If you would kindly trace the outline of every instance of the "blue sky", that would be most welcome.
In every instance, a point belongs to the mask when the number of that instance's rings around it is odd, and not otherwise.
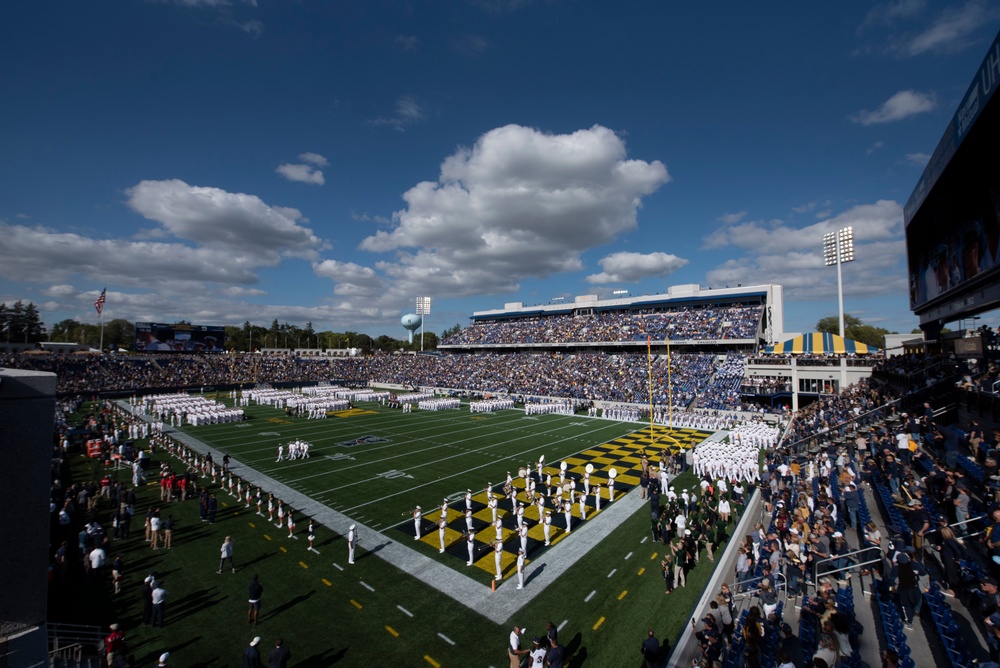
[[[65,318],[97,322],[93,301],[107,284],[106,318],[226,324],[281,322],[404,337],[399,319],[420,295],[434,299],[426,328],[439,332],[479,310],[624,289],[638,295],[689,282],[713,287],[770,282],[785,285],[786,331],[811,331],[818,318],[837,313],[836,272],[821,263],[822,233],[853,224],[857,261],[844,266],[846,310],[872,324],[908,333],[918,322],[908,310],[902,207],[1000,26],[1000,7],[989,2],[807,3],[615,3],[542,1],[364,2],[197,0],[4,3],[0,16],[0,301],[35,301],[48,325]]]

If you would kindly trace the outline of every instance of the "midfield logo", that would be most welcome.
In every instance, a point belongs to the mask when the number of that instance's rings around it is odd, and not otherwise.
[[[339,442],[336,444],[342,447],[354,447],[358,445],[381,443],[388,442],[388,439],[371,435],[368,435],[347,441]]]

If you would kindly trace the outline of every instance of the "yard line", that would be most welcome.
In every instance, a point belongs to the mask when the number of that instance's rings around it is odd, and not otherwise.
[[[320,580],[327,586],[332,586],[332,583],[328,580],[324,578]]]
[[[593,590],[584,600],[584,602],[589,602],[594,595],[596,594],[596,590]]]
[[[612,569],[610,573],[609,573],[607,577],[610,578],[614,575],[617,569]]]
[[[436,445],[417,450],[411,450],[386,457],[307,476],[300,476],[295,480],[303,480],[343,472],[356,468],[401,459],[406,460],[411,459],[415,456],[429,451],[447,447],[451,447],[468,441],[475,442],[480,441],[482,430],[478,429],[467,438],[457,441],[452,438],[446,444]],[[549,429],[532,431],[523,437],[511,438],[479,448],[475,448],[453,455],[402,470],[408,471],[456,458],[476,454],[482,455],[495,448],[509,445],[520,440],[553,434],[567,430],[565,424]],[[608,424],[554,441],[557,443],[588,436],[596,432],[606,431]],[[536,446],[516,455],[496,455],[506,459],[511,456],[519,456],[547,446]],[[342,485],[319,493],[321,494],[344,489]],[[509,433],[513,430],[501,432],[494,429],[494,433]],[[364,480],[352,484],[358,484],[371,481]],[[393,443],[393,447],[398,450],[398,444]],[[450,436],[455,432],[448,432]]]
[[[596,630],[602,625],[605,620],[605,617],[601,616],[598,620],[594,625],[591,630]]]
[[[428,662],[434,668],[440,668],[441,664],[440,664],[429,656],[428,655],[424,655],[424,660]]]
[[[649,538],[648,536],[644,536],[642,540],[641,539],[640,544],[644,544],[647,540]]]
[[[406,609],[399,605],[395,606],[406,615],[411,618],[415,617],[414,616],[413,614]]]
[[[360,584],[365,588],[374,593],[375,589],[363,581],[359,581]]]
[[[409,494],[416,490],[426,486],[435,485],[443,481],[461,477],[466,478],[471,472],[481,469],[495,466],[495,462],[486,462],[481,465],[465,469],[453,475],[442,477],[438,477],[433,480],[423,484],[409,487],[396,493],[385,495],[371,501],[347,508],[341,511],[346,514],[366,506],[383,502],[387,499],[400,495]],[[581,435],[574,435],[552,442],[545,446],[536,446],[520,452],[505,456],[515,460],[537,450],[556,444],[578,438]],[[382,479],[377,477],[352,483],[314,494],[312,498],[317,499],[322,495],[348,487]],[[414,470],[428,466],[432,466],[440,462],[471,453],[465,453],[412,467],[403,471]]]
[[[449,644],[453,646],[455,645],[455,642],[443,634],[439,632],[438,631],[437,635]]]
[[[623,599],[628,593],[627,589],[626,591],[625,589],[618,597],[618,599],[619,601]]]
[[[362,604],[361,604],[353,599],[350,599],[350,603],[354,606],[359,610],[363,608]]]
[[[564,619],[558,627],[557,626],[557,631],[561,631],[568,621],[568,619],[565,620]]]
[[[623,558],[626,560],[628,560],[633,554],[634,553],[630,552]]]
[[[642,568],[640,568],[637,574],[637,576],[641,576],[644,573],[645,569],[643,566]]]
[[[344,568],[335,562],[334,561],[333,566],[343,573],[344,569]]]
[[[395,637],[399,638],[399,633],[396,631],[391,627],[387,625],[385,627],[388,632]]]

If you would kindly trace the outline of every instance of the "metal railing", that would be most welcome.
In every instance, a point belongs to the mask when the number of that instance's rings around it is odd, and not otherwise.
[[[820,579],[867,566],[882,563],[882,556],[880,547],[874,546],[869,546],[844,554],[824,558],[814,562],[813,580],[804,579],[808,586],[817,587]],[[821,569],[822,565],[839,561],[843,559],[848,559],[849,565],[833,569]],[[852,558],[866,553],[869,555],[867,560],[853,561]]]

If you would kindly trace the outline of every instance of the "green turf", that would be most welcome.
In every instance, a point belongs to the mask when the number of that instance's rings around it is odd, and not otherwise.
[[[105,606],[96,588],[54,590],[53,605],[69,617],[64,600],[87,596],[87,611],[73,607],[76,618],[105,624],[116,618],[124,624],[139,665],[150,665],[161,651],[171,650],[174,666],[236,666],[243,646],[257,633],[264,638],[262,649],[269,650],[276,635],[284,636],[298,666],[361,665],[505,665],[504,648],[508,630],[362,550],[356,565],[340,572],[332,564],[346,562],[343,538],[320,529],[316,555],[308,552],[305,538],[295,541],[222,493],[224,503],[215,526],[199,522],[197,501],[166,504],[162,511],[178,520],[172,550],[151,551],[141,537],[142,518],[149,503],[159,505],[158,488],[151,486],[141,492],[132,537],[115,545],[126,557],[127,584],[124,592]],[[544,452],[549,463],[634,430],[634,425],[553,415],[527,421],[521,413],[507,412],[478,419],[460,411],[403,414],[397,411],[323,420],[286,419],[274,409],[251,407],[249,427],[229,424],[192,428],[189,433],[274,477],[346,511],[360,512],[386,530],[400,521],[399,510],[416,503],[430,504],[451,493],[500,481],[507,469],[532,461]],[[705,562],[688,576],[688,587],[665,597],[658,562],[664,546],[642,538],[649,535],[649,516],[645,505],[510,620],[529,627],[529,635],[543,632],[544,622],[566,623],[559,636],[574,656],[569,665],[626,665],[639,659],[639,645],[650,626],[663,638],[677,639],[713,565]],[[140,627],[139,581],[151,570],[163,577],[170,594],[165,630]],[[266,588],[261,625],[255,630],[246,624],[246,588],[251,574],[258,573]],[[296,462],[274,463],[277,443],[298,437],[313,443],[312,458],[299,467]],[[219,545],[224,535],[234,536],[238,573],[217,575]],[[370,434],[390,439],[384,448],[339,448],[336,443]],[[79,456],[73,459],[74,477],[91,477],[94,463]],[[353,462],[327,460],[323,455],[341,451],[356,457]],[[414,478],[383,478],[376,474],[389,470],[403,471]],[[176,467],[179,461],[163,452],[156,454]],[[300,517],[299,533],[307,523]],[[345,463],[358,468],[341,470]]]

